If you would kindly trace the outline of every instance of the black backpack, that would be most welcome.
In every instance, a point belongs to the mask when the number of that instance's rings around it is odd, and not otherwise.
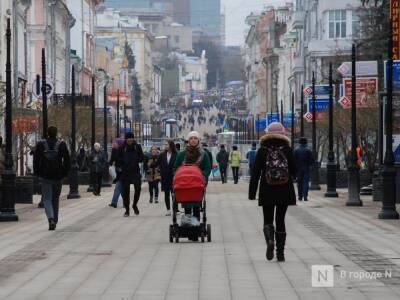
[[[270,146],[266,148],[267,152],[266,159],[266,180],[269,185],[276,186],[282,185],[286,184],[289,180],[290,176],[289,171],[289,166],[287,158],[284,152],[285,146]]]
[[[62,167],[61,160],[59,154],[59,147],[61,143],[58,139],[53,147],[55,148],[50,148],[47,140],[46,139],[43,143],[44,147],[43,158],[42,156],[41,166],[43,171],[43,175],[47,177],[57,177],[61,172]]]

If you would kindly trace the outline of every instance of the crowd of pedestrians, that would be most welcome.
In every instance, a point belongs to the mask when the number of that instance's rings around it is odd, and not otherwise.
[[[90,154],[86,155],[84,149],[80,149],[78,156],[79,169],[89,169],[93,195],[100,196],[103,176],[107,173],[111,174],[115,185],[110,207],[117,208],[119,199],[122,195],[124,211],[124,217],[129,217],[132,209],[136,216],[140,213],[138,205],[141,194],[143,178],[147,181],[149,189],[149,203],[159,203],[161,185],[165,203],[166,216],[171,216],[171,206],[174,174],[181,165],[198,165],[207,183],[212,169],[215,168],[213,156],[206,143],[202,143],[199,132],[193,131],[188,134],[183,148],[172,140],[165,141],[162,150],[154,144],[148,153],[144,153],[140,144],[136,142],[133,133],[126,133],[124,139],[117,140],[113,145],[109,161],[99,143],[95,143]],[[307,146],[307,138],[299,138],[298,145],[294,151],[283,125],[277,121],[267,126],[265,135],[260,138],[258,150],[257,143],[253,143],[246,155],[250,177],[248,198],[253,201],[257,198],[263,212],[263,227],[264,237],[267,245],[266,256],[268,260],[273,259],[275,246],[278,261],[285,261],[284,250],[286,239],[285,217],[289,205],[296,205],[296,195],[293,181],[297,179],[298,193],[298,200],[308,201],[309,169],[314,162],[312,153]],[[42,197],[50,230],[55,230],[59,219],[59,201],[63,179],[68,176],[70,168],[70,155],[66,143],[57,137],[57,127],[49,126],[46,138],[38,142],[33,153],[33,167],[35,175],[41,178]],[[222,185],[227,183],[227,172],[230,166],[232,170],[233,183],[238,184],[242,156],[237,146],[233,145],[230,152],[222,143],[216,156],[217,167],[220,173]],[[201,204],[188,202],[181,204],[185,215],[190,215],[200,220]],[[133,202],[131,207],[131,184],[134,188]]]

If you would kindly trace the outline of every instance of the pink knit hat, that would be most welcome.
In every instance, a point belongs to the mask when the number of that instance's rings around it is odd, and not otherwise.
[[[286,134],[286,130],[284,126],[279,122],[271,122],[273,123],[269,124],[265,130],[266,133],[269,134]]]

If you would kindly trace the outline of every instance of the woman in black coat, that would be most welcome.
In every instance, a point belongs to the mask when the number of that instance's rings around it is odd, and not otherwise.
[[[292,177],[295,177],[296,172],[293,158],[293,154],[289,139],[285,134],[285,128],[280,122],[274,122],[269,125],[266,130],[266,134],[260,139],[261,148],[257,152],[254,167],[249,186],[249,199],[254,200],[256,196],[258,185],[260,185],[259,192],[259,206],[263,206],[264,226],[263,230],[267,245],[267,250],[266,255],[268,260],[272,260],[274,255],[274,236],[275,234],[277,248],[276,252],[278,261],[284,261],[284,249],[286,238],[285,217],[287,209],[289,205],[296,205],[296,197]],[[286,179],[279,183],[267,178],[271,173],[271,169],[278,170],[283,170],[281,175],[277,177]],[[267,156],[271,157],[271,150],[278,154],[279,159],[272,160],[272,164],[267,162]],[[280,168],[270,166],[279,161]],[[276,232],[274,226],[274,214],[275,218]]]
[[[167,210],[167,216],[171,216],[170,207],[170,196],[172,188],[173,179],[174,173],[173,166],[174,166],[177,155],[175,144],[172,140],[168,140],[165,144],[163,153],[160,156],[161,183],[161,189],[165,194],[165,203]]]

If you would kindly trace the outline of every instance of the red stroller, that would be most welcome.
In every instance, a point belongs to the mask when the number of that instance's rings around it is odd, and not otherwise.
[[[173,181],[172,212],[172,219],[173,223],[169,229],[169,239],[171,243],[175,240],[177,244],[180,237],[188,238],[196,242],[200,238],[203,243],[207,237],[207,242],[211,242],[211,225],[207,224],[206,209],[206,182],[200,168],[196,165],[187,165],[185,164],[178,168]],[[199,205],[202,209],[202,222],[197,226],[182,226],[178,224],[177,219],[178,203],[184,204],[190,203],[194,205]]]

